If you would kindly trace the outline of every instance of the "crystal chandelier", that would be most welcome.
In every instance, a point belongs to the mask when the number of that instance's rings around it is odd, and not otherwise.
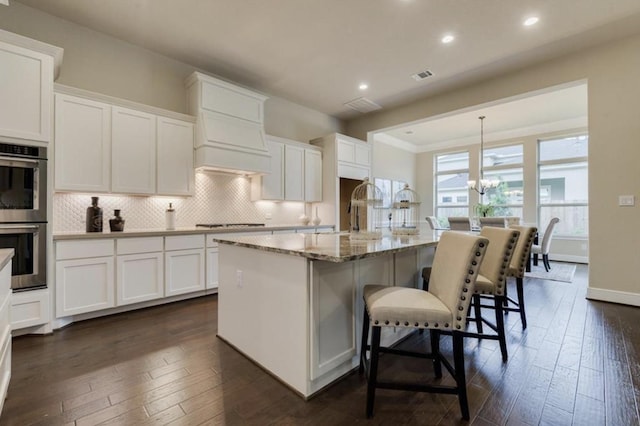
[[[483,122],[486,116],[480,116],[479,118],[481,123],[480,146],[480,161],[479,180],[469,180],[467,183],[469,189],[473,189],[481,195],[484,195],[487,189],[495,188],[501,183],[497,180],[484,179],[483,170],[484,149],[483,132]]]

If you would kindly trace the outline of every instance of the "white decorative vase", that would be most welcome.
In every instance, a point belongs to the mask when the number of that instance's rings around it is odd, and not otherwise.
[[[317,226],[318,225],[321,223],[321,220],[318,214],[318,207],[316,207],[315,216],[312,221],[313,225]]]
[[[310,220],[308,216],[304,213],[298,218],[300,224],[305,225],[305,226],[309,224]]]

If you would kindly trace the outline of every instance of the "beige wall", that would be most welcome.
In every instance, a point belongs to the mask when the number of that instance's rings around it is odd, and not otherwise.
[[[414,190],[416,183],[416,156],[415,154],[379,141],[373,140],[373,150],[372,177],[383,178],[407,182]]]
[[[0,10],[0,28],[12,32],[64,48],[64,57],[58,83],[183,113],[187,112],[184,79],[194,71],[194,67],[70,22],[66,21],[12,1],[10,7],[3,6]],[[265,104],[265,125],[267,133],[278,136],[306,142],[311,139],[342,130],[342,123],[335,118],[273,96]]]
[[[479,83],[468,87],[434,96],[390,111],[383,111],[348,122],[346,132],[351,136],[365,138],[368,132],[390,126],[565,83],[584,79],[588,80],[589,124],[590,141],[589,148],[590,241],[589,250],[589,297],[629,304],[640,305],[640,282],[635,266],[637,250],[640,245],[640,207],[618,207],[618,194],[640,196],[640,168],[637,163],[640,156],[640,122],[638,115],[640,108],[640,85],[638,81],[640,66],[640,34],[549,61]],[[431,179],[432,172],[422,157],[418,157],[418,180]]]

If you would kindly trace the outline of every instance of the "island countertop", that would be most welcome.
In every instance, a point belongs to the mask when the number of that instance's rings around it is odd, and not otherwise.
[[[381,239],[373,240],[353,240],[348,233],[298,234],[281,234],[226,237],[222,235],[216,239],[219,243],[290,255],[305,257],[314,260],[334,262],[347,262],[359,259],[401,252],[409,249],[436,245],[441,232],[437,231],[426,230],[417,235],[405,236],[395,236],[385,233]]]

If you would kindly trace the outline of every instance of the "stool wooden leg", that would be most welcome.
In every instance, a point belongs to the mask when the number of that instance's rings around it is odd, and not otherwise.
[[[503,305],[504,307],[508,307],[508,303],[509,303],[507,296],[508,296],[508,279],[505,280],[504,291],[504,300]],[[508,311],[504,311],[507,313],[508,315]]]
[[[436,378],[442,378],[442,370],[440,358],[440,334],[439,330],[433,329],[429,329],[430,334],[431,350],[433,356],[433,360],[434,372]]]
[[[550,266],[548,255],[549,254],[543,254],[543,262],[546,272],[547,272],[551,269]]]
[[[472,297],[472,301],[474,306],[474,312],[477,331],[478,333],[482,334],[483,332],[482,314],[481,309],[481,302],[480,295],[475,293]]]
[[[367,418],[371,418],[373,415],[373,409],[375,396],[375,392],[377,380],[378,359],[380,343],[381,327],[373,326],[372,329],[371,354],[370,359],[370,363],[367,392],[367,401],[366,414]]]
[[[499,342],[502,355],[503,362],[506,362],[508,358],[506,342],[506,338],[504,322],[503,302],[506,297],[497,295],[494,297],[496,320],[496,325],[498,337]]]
[[[361,344],[360,353],[360,359],[359,374],[362,374],[364,372],[364,368],[367,360],[366,357],[367,347],[368,333],[370,324],[370,320],[366,308],[364,310],[363,323]]]
[[[457,386],[459,402],[463,420],[469,420],[470,418],[467,395],[465,370],[464,365],[463,334],[460,332],[453,331],[453,348],[455,377]]]
[[[526,318],[524,301],[523,282],[523,278],[516,278],[516,282],[518,302],[518,306],[520,314],[523,330],[527,328],[527,322]]]

